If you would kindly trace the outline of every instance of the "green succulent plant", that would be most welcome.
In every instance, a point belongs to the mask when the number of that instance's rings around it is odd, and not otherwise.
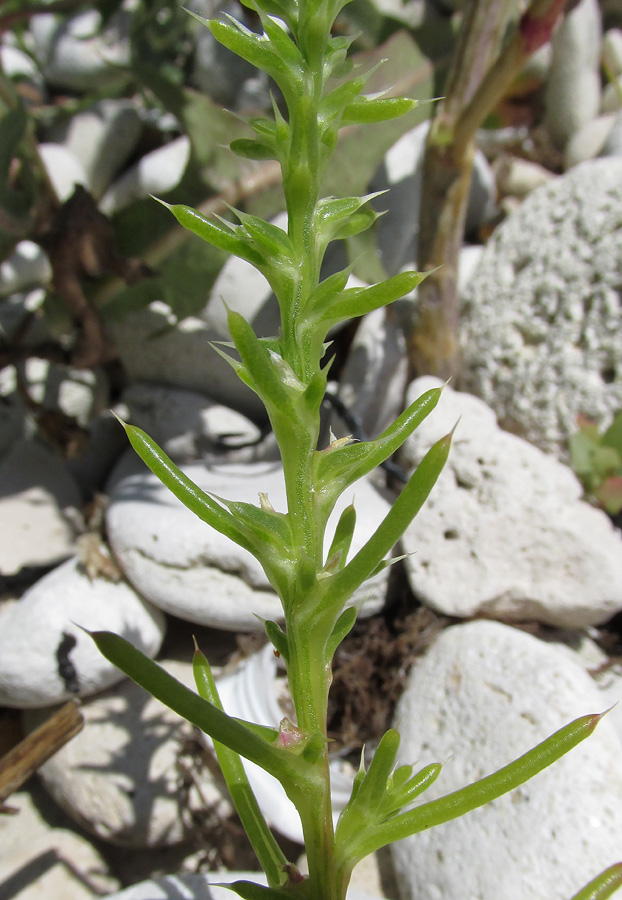
[[[348,287],[349,267],[322,280],[321,265],[328,244],[368,230],[378,216],[369,206],[370,197],[321,197],[322,178],[334,152],[340,127],[353,123],[379,123],[404,114],[414,107],[413,99],[364,95],[367,74],[354,71],[347,55],[353,38],[332,35],[332,25],[347,0],[244,0],[260,19],[262,33],[252,32],[231,17],[204,22],[218,41],[271,76],[280,90],[282,104],[274,102],[273,117],[249,120],[249,137],[232,142],[232,151],[253,159],[276,159],[280,163],[288,221],[286,230],[239,210],[231,210],[236,221],[206,217],[184,205],[169,206],[179,223],[205,241],[252,264],[265,276],[277,297],[281,314],[280,334],[260,339],[239,312],[227,310],[232,346],[214,347],[264,404],[280,448],[287,496],[287,511],[276,511],[263,493],[257,502],[232,502],[200,490],[138,427],[124,425],[131,444],[149,467],[192,512],[257,557],[283,606],[283,620],[264,622],[267,636],[285,663],[296,720],[277,729],[233,718],[222,709],[208,660],[197,647],[194,663],[197,693],[186,688],[119,636],[101,632],[92,635],[105,656],[160,700],[210,735],[237,810],[269,886],[240,881],[231,886],[243,898],[344,900],[353,867],[367,855],[396,840],[453,819],[519,786],[591,734],[601,716],[591,714],[571,723],[520,758],[491,775],[452,794],[423,804],[418,798],[438,777],[442,766],[435,762],[416,772],[411,765],[395,766],[400,736],[393,728],[383,736],[367,769],[362,764],[336,828],[333,824],[326,719],[334,652],[355,623],[358,611],[348,604],[354,591],[391,561],[387,557],[431,492],[450,451],[451,434],[441,439],[428,452],[373,535],[357,553],[350,552],[357,517],[353,504],[344,509],[327,552],[323,549],[327,523],[339,495],[394,454],[438,403],[442,389],[431,389],[409,407],[381,434],[371,441],[334,440],[319,448],[321,407],[331,360],[327,336],[335,326],[396,301],[421,283],[422,274],[408,271],[369,287]],[[302,877],[283,853],[267,825],[245,775],[241,758],[254,762],[278,780],[300,814],[310,875]],[[605,897],[612,883],[622,884],[621,872],[607,872],[584,897]]]
[[[578,431],[571,436],[569,444],[571,457],[571,465],[583,484],[587,493],[609,514],[616,515],[622,511],[622,410],[614,418],[610,426],[602,433],[595,422],[580,414],[577,421]]]

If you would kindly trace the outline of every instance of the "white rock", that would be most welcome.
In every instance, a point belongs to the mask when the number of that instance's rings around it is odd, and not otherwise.
[[[261,627],[260,619],[281,618],[281,606],[257,560],[248,552],[207,525],[182,505],[154,475],[136,462],[133,454],[127,456],[113,473],[107,517],[108,536],[116,557],[125,574],[140,593],[161,608],[182,619],[225,629],[251,631]],[[274,508],[283,511],[286,507],[282,469],[279,463],[254,463],[250,464],[186,465],[181,468],[199,487],[220,497],[257,504],[258,491],[266,492]],[[373,533],[388,510],[388,503],[363,479],[341,497],[327,530],[331,538],[337,517],[354,496],[358,516],[352,551],[356,552]],[[384,605],[387,571],[362,585],[352,602],[365,601],[363,614],[372,614]]]
[[[177,186],[184,172],[190,157],[190,142],[188,136],[182,136],[142,157],[137,164],[122,175],[106,192],[100,203],[101,211],[110,216],[130,205],[133,201],[153,195],[158,196],[165,194]]]
[[[602,61],[608,78],[622,75],[622,30],[619,28],[611,28],[603,36],[601,51]]]
[[[57,143],[61,143],[81,161],[88,179],[89,188],[95,198],[101,198],[114,177],[136,147],[142,128],[140,118],[135,104],[129,100],[104,99],[85,110],[76,114],[62,127],[53,131],[52,136]]]
[[[615,116],[610,114],[600,116],[592,120],[573,134],[567,143],[564,152],[564,169],[568,170],[582,162],[599,156],[615,121]]]
[[[279,333],[280,325],[280,313],[278,303],[267,281],[259,271],[249,263],[232,255],[226,262],[213,285],[207,305],[200,318],[222,335],[222,340],[230,340],[227,318],[227,307],[242,314],[260,337],[273,336]],[[287,229],[287,214],[280,214],[271,223],[285,230]]]
[[[23,240],[18,243],[11,254],[0,265],[0,296],[5,296],[22,290],[40,282],[48,282],[52,274],[48,257],[39,245],[29,240]]]
[[[611,130],[609,132],[600,152],[600,157],[618,157],[622,156],[622,110],[615,115]]]
[[[616,112],[622,108],[622,76],[618,76],[613,80],[605,85],[601,103],[601,111],[603,114]]]
[[[527,60],[521,72],[520,77],[521,81],[525,80],[528,83],[534,80],[541,83],[546,82],[550,71],[552,61],[553,49],[550,41],[548,41],[531,54]]]
[[[209,345],[211,341],[222,340],[224,335],[197,317],[189,317],[178,323],[167,304],[156,300],[147,309],[128,315],[119,323],[110,323],[108,328],[130,381],[145,381],[168,385],[208,394],[214,400],[255,419],[265,419],[265,411],[257,396],[242,383],[228,363]]]
[[[18,47],[9,43],[5,34],[0,50],[0,59],[3,71],[10,78],[17,81],[25,80],[29,82],[40,91],[43,87],[43,80],[40,72],[31,58]]]
[[[403,539],[409,581],[418,599],[436,610],[459,618],[480,614],[514,620],[532,619],[574,629],[606,621],[622,608],[622,541],[605,514],[581,500],[582,488],[570,469],[521,439],[496,428],[493,412],[475,397],[446,388],[438,406],[405,444],[402,465],[415,466],[429,447],[459,421],[448,462],[423,509],[409,527]],[[428,377],[415,381],[408,392],[409,403],[438,381]]]
[[[413,252],[416,248],[419,231],[419,209],[421,194],[422,163],[429,122],[425,121],[401,137],[386,154],[382,165],[372,180],[371,190],[390,190],[377,200],[376,208],[387,211],[377,222],[378,243],[383,265],[389,274],[394,274],[413,258]],[[494,176],[488,162],[480,150],[475,153],[472,183],[466,217],[466,234],[477,229],[488,217],[493,207],[496,190]]]
[[[457,287],[459,296],[462,296],[474,272],[475,272],[483,253],[484,247],[481,245],[472,245],[464,244],[461,249],[459,255],[458,282]]]
[[[135,885],[115,894],[107,896],[106,900],[172,900],[230,900],[233,895],[231,890],[224,887],[219,887],[218,884],[226,884],[239,880],[251,881],[263,885],[267,884],[264,874],[260,872],[230,872],[223,871],[204,874],[186,874],[163,876]],[[373,896],[357,888],[351,888],[347,894],[348,900],[374,900]]]
[[[622,160],[613,158],[586,162],[529,195],[519,210],[501,224],[490,241],[464,295],[461,310],[461,340],[463,355],[462,388],[481,397],[494,409],[501,425],[545,449],[567,459],[567,439],[575,430],[579,412],[604,424],[622,407],[622,307],[620,300],[622,245],[619,211],[622,200]]]
[[[88,900],[119,888],[119,882],[108,873],[106,864],[96,849],[83,837],[69,830],[61,824],[66,817],[36,784],[34,789],[23,789],[11,795],[7,803],[17,814],[0,816],[0,843],[2,850],[0,857],[0,883],[4,896],[17,900]]]
[[[76,420],[78,424],[84,427],[108,406],[109,396],[107,379],[103,370],[77,369],[32,356],[19,366],[21,377],[30,397],[45,410],[59,412]],[[0,371],[0,395],[6,401],[10,403],[17,391],[17,380],[14,367],[8,367]]]
[[[542,186],[555,177],[552,173],[541,165],[532,161],[509,155],[497,157],[493,166],[493,170],[500,193],[505,196],[509,195],[522,199],[537,188]]]
[[[59,21],[54,14],[44,14],[31,17],[30,31],[34,39],[35,54],[42,69],[46,80],[56,86],[74,91],[100,90],[121,87],[128,79],[127,68],[130,63],[130,47],[129,36],[130,14],[126,9],[112,15],[102,30],[102,14],[93,8],[85,10]]]
[[[227,793],[223,780],[212,777],[206,768],[193,772],[198,782],[188,788],[182,788],[184,767],[192,770],[192,763],[183,750],[194,734],[193,726],[131,681],[126,681],[84,702],[80,707],[85,723],[83,730],[61,749],[37,771],[48,792],[67,814],[92,835],[117,845],[130,848],[164,847],[176,844],[189,837],[194,826],[192,814],[209,809],[216,815],[226,817],[231,814],[231,805],[224,798]],[[196,691],[191,663],[163,660],[158,662],[170,675]],[[49,714],[37,710],[25,715],[27,732],[37,727]]]
[[[351,346],[340,378],[338,396],[350,413],[357,417],[367,437],[376,437],[403,411],[403,398],[407,380],[408,368],[404,335],[394,322],[392,316],[384,309],[379,309],[365,316],[361,322]],[[344,424],[340,429],[338,436],[350,433],[350,428]]]
[[[146,383],[137,383],[130,386],[123,394],[116,411],[121,418],[146,431],[175,462],[188,462],[200,459],[222,459],[225,452],[229,461],[239,461],[245,458],[250,460],[262,433],[250,420],[233,410],[215,403],[200,393]]]
[[[597,0],[582,0],[564,17],[552,40],[553,55],[545,97],[545,124],[550,135],[559,146],[563,147],[568,139],[584,125],[597,116],[599,110],[601,89],[600,72],[601,16]]]
[[[69,556],[73,551],[82,500],[77,486],[60,457],[43,445],[36,442],[22,439],[13,441],[0,463],[0,482],[2,489],[0,500],[0,532],[4,536],[0,546],[0,575],[15,575],[24,567],[52,565]]]
[[[458,897],[491,900],[567,900],[604,868],[619,860],[619,838],[622,831],[622,748],[611,724],[605,718],[590,737],[534,779],[492,803],[438,828],[426,830],[391,846],[401,896],[406,900],[454,900]],[[601,698],[580,663],[574,663],[567,655],[531,636],[498,623],[479,621],[443,630],[425,657],[415,665],[395,714],[402,736],[400,763],[444,762],[443,772],[420,802],[445,795],[497,770],[579,716],[602,711]]]
[[[0,861],[0,875],[5,876],[1,884],[12,892],[5,895],[13,900],[90,900],[113,888],[116,880],[107,875],[104,859],[88,841],[71,831],[63,829],[53,829],[47,834],[35,840],[26,841],[19,849]]]
[[[11,707],[33,708],[53,705],[76,696],[85,697],[122,680],[125,676],[103,657],[90,637],[80,629],[113,631],[129,639],[145,653],[153,657],[158,651],[163,638],[165,623],[162,614],[141,598],[124,582],[114,583],[103,578],[89,579],[73,558],[46,575],[24,594],[20,600],[10,604],[2,610],[0,630],[0,704]]]
[[[39,143],[38,150],[44,167],[60,202],[68,200],[74,192],[76,185],[88,186],[88,177],[81,163],[73,153],[60,144],[50,143]]]

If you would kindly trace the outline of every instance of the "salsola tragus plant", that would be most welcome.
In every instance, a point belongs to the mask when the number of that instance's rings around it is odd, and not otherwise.
[[[259,504],[231,502],[198,489],[142,430],[125,425],[131,443],[150,468],[191,511],[257,557],[283,606],[283,624],[265,622],[267,636],[286,664],[296,719],[276,729],[232,718],[223,711],[207,659],[197,648],[194,664],[198,694],[188,690],[118,636],[100,632],[93,635],[103,653],[150,692],[211,736],[232,798],[267,879],[268,888],[241,881],[234,886],[241,897],[343,900],[355,863],[388,843],[459,816],[523,783],[589,735],[600,716],[580,718],[502,770],[451,795],[418,806],[413,803],[438,776],[442,767],[434,762],[416,773],[409,765],[395,766],[400,735],[394,729],[385,733],[368,768],[360,766],[350,800],[333,828],[326,723],[334,651],[354,625],[357,613],[347,602],[364,581],[388,564],[387,557],[431,491],[450,450],[450,434],[431,448],[374,534],[357,554],[349,554],[356,518],[354,505],[348,506],[339,519],[330,548],[323,550],[327,521],[341,493],[390,457],[437,404],[441,390],[425,393],[376,439],[359,443],[341,438],[319,449],[320,411],[331,361],[326,341],[331,328],[399,299],[419,283],[423,275],[408,271],[370,287],[348,288],[349,268],[321,280],[321,264],[328,244],[368,229],[376,218],[367,197],[321,198],[322,177],[335,149],[340,127],[353,123],[378,123],[404,114],[415,105],[410,99],[363,95],[367,76],[352,70],[348,55],[351,38],[331,35],[332,24],[347,0],[244,0],[258,16],[264,33],[254,33],[232,18],[204,22],[216,38],[230,50],[269,74],[279,88],[283,104],[274,102],[274,116],[249,121],[254,137],[232,143],[233,151],[249,158],[279,160],[288,219],[287,231],[242,211],[233,210],[238,223],[208,218],[185,206],[169,207],[179,223],[205,241],[254,265],[268,280],[280,304],[281,332],[272,338],[258,338],[247,321],[232,308],[227,314],[233,348],[205,348],[223,354],[241,379],[263,401],[281,451],[287,498],[287,512],[275,511],[266,495],[259,494]],[[245,776],[240,757],[253,761],[277,779],[299,811],[310,873],[304,879],[284,856],[267,826]],[[613,883],[609,872],[596,887]]]

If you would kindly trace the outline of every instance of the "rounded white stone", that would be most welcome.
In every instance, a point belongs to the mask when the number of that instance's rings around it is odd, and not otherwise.
[[[457,425],[449,458],[428,500],[403,537],[402,544],[408,555],[406,566],[411,587],[420,601],[445,614],[462,617],[479,614],[516,620],[532,619],[568,628],[579,628],[606,621],[622,608],[622,541],[607,515],[581,500],[582,488],[570,469],[521,439],[498,429],[492,411],[478,398],[445,388],[438,406],[408,440],[403,449],[402,464],[415,467],[430,446]],[[427,377],[412,383],[407,399],[411,402],[438,380]]]
[[[125,458],[113,475],[107,521],[109,540],[123,571],[141,594],[166,611],[183,619],[220,628],[247,631],[260,629],[262,619],[282,618],[281,605],[258,561],[248,552],[203,522],[170,493],[154,475],[136,462],[133,453]],[[280,463],[266,463],[206,465],[194,464],[182,466],[183,471],[202,489],[231,501],[244,501],[258,505],[258,492],[266,493],[276,511],[284,511],[286,506],[283,476]],[[331,539],[338,516],[354,496],[358,517],[351,553],[355,553],[371,536],[388,511],[389,505],[366,480],[362,480],[340,498],[327,532]],[[362,586],[355,594],[352,602],[364,602],[363,614],[375,612],[383,606],[387,580],[386,570]]]
[[[600,68],[600,50],[602,29],[600,8],[597,0],[582,0],[565,15],[552,40],[553,54],[545,96],[545,121],[548,132],[560,147],[580,128],[596,117],[599,110],[601,91]]]
[[[163,638],[165,625],[163,614],[141,598],[124,582],[115,583],[102,578],[90,579],[80,568],[73,558],[45,576],[24,594],[20,600],[7,605],[0,613],[0,704],[11,707],[26,708],[50,706],[76,696],[85,697],[124,679],[123,673],[105,659],[85,631],[107,630],[123,635],[149,656],[157,654]]]
[[[225,817],[231,814],[231,804],[224,799],[227,792],[222,779],[214,778],[205,767],[192,773],[197,783],[186,788],[182,787],[182,769],[192,770],[192,762],[183,749],[193,737],[194,727],[131,681],[127,680],[81,704],[84,728],[37,771],[50,795],[74,820],[91,834],[116,845],[131,848],[161,847],[174,845],[189,837],[195,824],[192,814],[202,811]],[[191,663],[164,660],[159,663],[168,673],[191,689],[196,690]],[[25,715],[27,731],[37,727],[49,714],[37,710]]]
[[[78,185],[88,187],[88,177],[81,163],[72,152],[60,144],[48,143],[41,143],[38,147],[40,156],[49,178],[60,202],[64,202],[69,199]]]
[[[76,91],[119,87],[128,80],[127,69],[130,63],[130,44],[129,37],[130,15],[129,10],[121,10],[113,15],[102,30],[102,15],[95,9],[87,9],[60,21],[52,14],[43,14],[32,17],[30,31],[34,39],[35,53],[46,80],[57,86]]]
[[[160,196],[169,192],[179,183],[190,157],[190,142],[188,136],[182,136],[142,157],[138,163],[126,172],[109,187],[100,203],[101,210],[109,216],[122,210],[134,201],[151,195]]]
[[[47,566],[55,564],[71,555],[74,550],[76,533],[81,521],[82,501],[78,487],[62,459],[47,447],[35,441],[18,438],[12,441],[0,463],[0,482],[2,489],[0,500],[0,533],[4,536],[0,546],[0,575],[14,575],[25,567]],[[9,419],[7,425],[9,431],[17,424]]]
[[[615,120],[615,115],[601,115],[587,124],[574,133],[567,143],[564,153],[564,168],[567,170],[580,163],[595,158],[600,154],[611,131]]]
[[[100,198],[135,148],[141,133],[142,125],[136,104],[130,100],[104,99],[75,115],[67,122],[55,128],[51,133],[53,139],[62,144],[81,161],[87,176],[91,192],[95,198]]]
[[[510,793],[464,816],[400,841],[391,847],[401,896],[406,900],[454,900],[459,896],[485,900],[566,900],[606,867],[619,859],[619,840],[622,829],[622,749],[614,728],[605,718],[592,735],[543,772]],[[498,623],[479,621],[443,630],[425,656],[412,668],[408,685],[396,709],[396,722],[402,735],[399,762],[421,765],[443,762],[442,774],[418,802],[424,803],[458,789],[503,767],[579,716],[603,712],[602,699],[580,662],[527,634]]]
[[[216,460],[226,453],[228,460],[237,461],[242,456],[250,459],[261,437],[260,429],[246,417],[235,411],[212,401],[205,394],[143,382],[133,384],[124,391],[120,403],[115,411],[124,420],[143,429],[175,461],[189,462],[209,458]]]
[[[48,282],[51,276],[51,268],[48,257],[39,245],[29,240],[23,240],[18,243],[11,254],[0,265],[0,295],[4,296],[23,290],[41,282]]]
[[[265,411],[256,394],[243,384],[229,364],[210,346],[210,342],[223,340],[223,334],[198,317],[190,316],[178,323],[169,306],[161,301],[154,301],[148,308],[127,315],[122,322],[111,323],[108,327],[130,381],[145,381],[174,386],[207,394],[213,399],[258,420],[265,419]]]

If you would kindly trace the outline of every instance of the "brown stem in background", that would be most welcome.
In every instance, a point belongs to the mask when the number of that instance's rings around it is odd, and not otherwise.
[[[448,82],[446,99],[440,103],[428,135],[423,166],[420,231],[417,261],[419,270],[432,272],[418,289],[418,297],[408,337],[408,350],[411,375],[433,374],[445,379],[460,374],[459,319],[459,300],[457,290],[458,260],[463,240],[466,210],[470,187],[477,129],[502,98],[533,52],[549,40],[566,4],[566,0],[535,0],[521,18],[513,35],[501,50],[503,36],[509,19],[508,0],[472,0],[465,17]]]
[[[99,312],[86,296],[82,284],[84,277],[96,278],[108,273],[114,274],[130,285],[152,273],[141,261],[120,258],[116,249],[114,232],[109,221],[97,208],[93,199],[84,188],[77,186],[73,194],[60,210],[51,230],[38,241],[48,253],[53,273],[52,285],[62,299],[79,332],[78,340],[70,363],[79,368],[91,368],[114,360],[117,356],[116,349],[106,334]]]
[[[0,812],[11,812],[10,808],[4,806],[4,801],[15,791],[47,760],[83,728],[84,722],[76,701],[72,700],[64,705],[45,722],[0,759]]]

